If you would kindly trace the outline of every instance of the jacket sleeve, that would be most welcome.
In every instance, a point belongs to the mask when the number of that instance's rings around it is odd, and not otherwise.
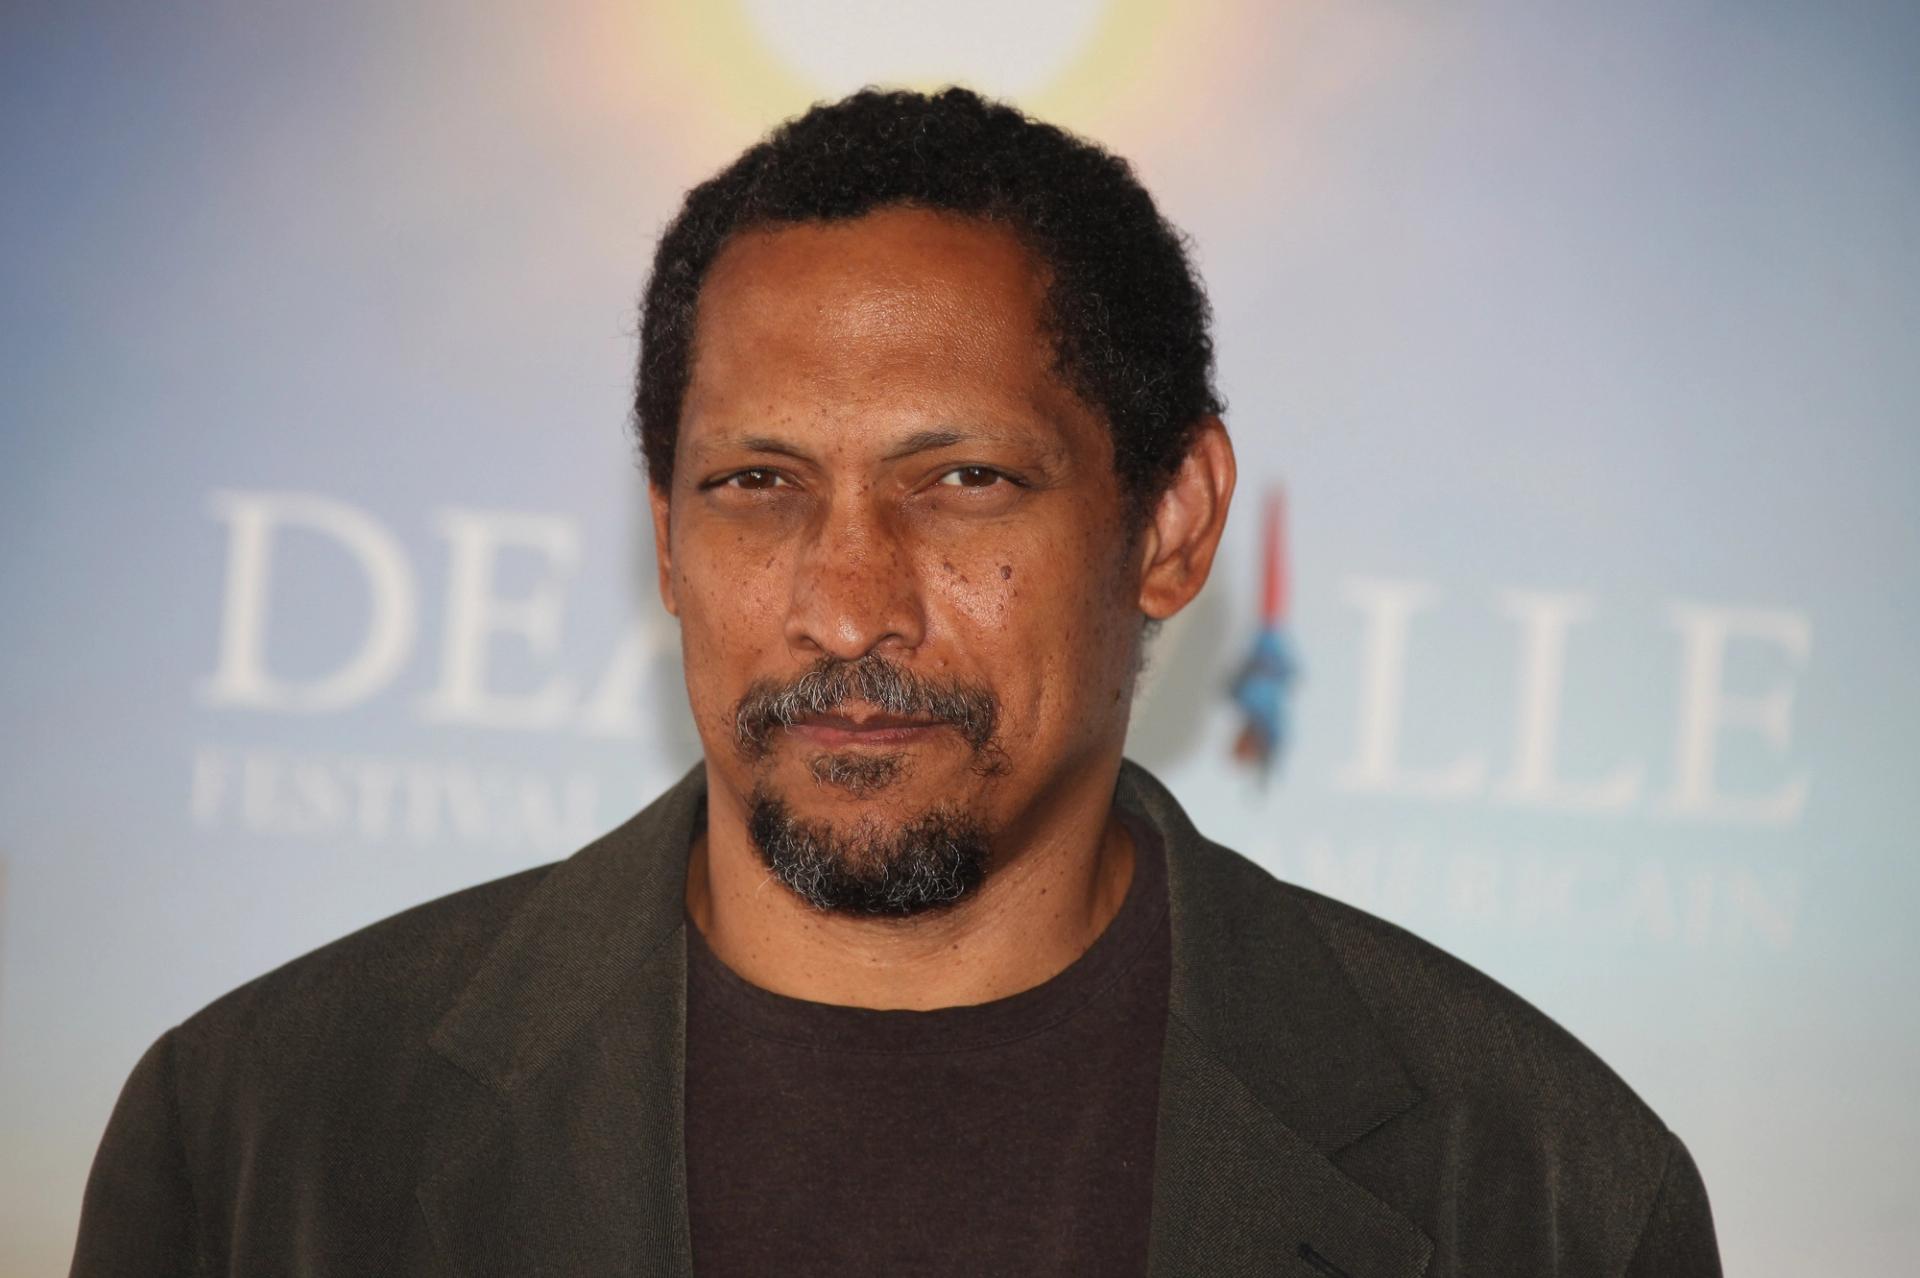
[[[84,1196],[71,1278],[116,1278],[139,1275],[155,1278],[187,1278],[195,1273],[195,1206],[182,1135],[175,1082],[175,1034],[171,1030],[152,1045],[133,1070],[118,1099],[93,1164]]]
[[[1639,1236],[1624,1278],[1722,1278],[1710,1206],[1704,1185],[1693,1161],[1679,1137],[1669,1134],[1669,1154],[1653,1206]]]

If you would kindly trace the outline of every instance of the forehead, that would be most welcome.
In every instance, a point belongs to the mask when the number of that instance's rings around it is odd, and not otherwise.
[[[1010,230],[980,219],[913,208],[889,208],[845,221],[797,224],[744,232],[731,239],[711,267],[699,300],[687,419],[720,400],[763,394],[778,384],[781,393],[857,394],[967,392],[1036,401],[1056,398],[1052,344],[1042,324],[1047,282],[1043,266]]]

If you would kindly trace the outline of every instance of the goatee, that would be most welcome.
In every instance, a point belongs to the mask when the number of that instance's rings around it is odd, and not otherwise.
[[[822,910],[873,916],[904,917],[949,906],[977,888],[988,870],[989,840],[983,824],[951,804],[937,806],[898,824],[884,825],[873,814],[859,816],[849,828],[798,817],[763,778],[749,797],[748,833],[773,875],[803,900]],[[974,774],[991,779],[1005,770],[996,738],[999,705],[988,688],[958,680],[929,678],[874,652],[855,660],[825,658],[789,681],[756,681],[733,710],[735,746],[745,761],[765,764],[784,728],[858,704],[888,715],[952,727],[969,749]],[[902,783],[914,767],[909,752],[848,750],[821,752],[807,761],[813,781],[855,799],[869,799]]]
[[[867,820],[845,834],[824,823],[797,818],[780,798],[762,787],[750,797],[748,834],[773,874],[800,898],[823,911],[902,918],[950,906],[976,889],[985,877],[989,859],[989,841],[983,827],[951,808],[937,808],[902,826],[886,830]]]

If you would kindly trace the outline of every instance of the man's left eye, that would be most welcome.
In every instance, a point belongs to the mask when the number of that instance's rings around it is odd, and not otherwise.
[[[712,486],[718,487],[722,486],[751,491],[762,491],[785,485],[786,481],[778,472],[761,468],[750,468],[725,476],[714,482]]]
[[[1000,472],[983,466],[964,466],[949,471],[942,475],[938,482],[943,485],[973,488],[983,488],[991,486],[1007,477]]]

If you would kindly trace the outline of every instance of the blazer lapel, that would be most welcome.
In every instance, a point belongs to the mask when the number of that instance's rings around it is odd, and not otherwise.
[[[1414,1278],[1424,1272],[1433,1245],[1420,1229],[1340,1171],[1328,1156],[1410,1109],[1421,1099],[1342,972],[1286,889],[1249,861],[1200,837],[1169,792],[1131,762],[1123,767],[1116,801],[1153,823],[1166,842],[1174,972],[1163,1058],[1149,1266],[1152,1275],[1284,1274],[1313,1278]]]
[[[1412,1278],[1424,1272],[1432,1244],[1420,1230],[1338,1171],[1325,1155],[1268,1111],[1186,1025],[1172,1022],[1165,1048],[1149,1261],[1151,1275],[1300,1275],[1304,1278]]]
[[[434,1244],[461,1277],[583,1273],[685,1275],[692,1273],[686,1206],[683,1118],[685,1007],[684,877],[686,856],[705,792],[699,768],[629,823],[550,870],[432,1036],[433,1047],[473,1079],[482,1092],[473,1121],[452,1141],[440,1167],[417,1191]]]

